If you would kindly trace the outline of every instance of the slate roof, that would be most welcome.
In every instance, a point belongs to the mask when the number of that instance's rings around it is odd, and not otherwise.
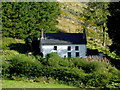
[[[86,38],[87,37],[83,38],[83,33],[44,33],[44,36],[45,38],[41,40],[41,44],[44,45],[64,45],[77,44],[87,44]]]

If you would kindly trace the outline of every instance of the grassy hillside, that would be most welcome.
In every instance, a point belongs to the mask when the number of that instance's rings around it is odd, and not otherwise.
[[[115,52],[110,52],[109,46],[112,44],[112,40],[109,37],[107,31],[106,34],[106,40],[105,42],[106,46],[103,46],[103,33],[102,28],[101,28],[95,24],[94,25],[93,21],[89,20],[86,19],[83,14],[87,12],[84,11],[87,6],[87,4],[86,3],[78,2],[80,3],[76,2],[66,2],[64,3],[60,3],[61,10],[60,8],[61,16],[56,20],[59,22],[57,26],[56,27],[60,29],[61,29],[61,31],[69,33],[81,33],[83,32],[83,28],[87,29],[86,30],[87,40],[88,44],[87,42],[87,48],[90,49],[96,49],[100,52],[102,52],[108,56],[112,57],[113,58],[118,58],[120,57],[116,55]],[[88,24],[87,25],[87,26],[84,25]]]

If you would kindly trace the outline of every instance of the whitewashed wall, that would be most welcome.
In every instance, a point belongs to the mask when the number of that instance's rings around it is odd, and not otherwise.
[[[57,52],[61,57],[66,57],[64,56],[68,57],[67,53],[70,52],[71,52],[71,57],[75,57],[76,56],[76,52],[79,52],[79,56],[81,57],[85,57],[86,55],[86,50],[87,52],[86,48],[86,45],[84,44],[80,45],[42,45],[42,48],[41,46],[42,49],[41,50],[43,53],[45,59],[45,56],[49,53],[53,52]],[[79,46],[79,50],[77,51],[75,50],[75,46]],[[68,51],[68,46],[71,46],[71,51]],[[54,50],[54,46],[57,46],[57,50]]]

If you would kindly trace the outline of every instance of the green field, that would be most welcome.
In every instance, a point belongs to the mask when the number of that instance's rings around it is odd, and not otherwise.
[[[3,80],[2,83],[2,88],[76,88],[78,87],[69,86],[62,84],[53,84],[45,83],[45,84],[37,82],[31,82],[33,83],[29,82],[22,81],[8,80]]]

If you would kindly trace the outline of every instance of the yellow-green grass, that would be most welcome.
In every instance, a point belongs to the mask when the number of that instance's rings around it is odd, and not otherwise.
[[[86,3],[84,2],[85,3],[79,2],[63,2],[65,3],[61,2],[60,5],[62,8],[66,7],[66,9],[71,9],[75,11],[79,11],[79,12],[83,13],[83,9],[87,7]]]
[[[69,21],[71,20],[61,17],[60,17],[56,20],[59,22],[58,25],[55,26],[60,29],[61,29],[61,31],[69,33],[76,33],[77,29],[79,29],[81,27],[75,24],[79,24],[78,23],[74,21]]]
[[[47,83],[43,84],[45,83],[35,82],[31,82],[33,83],[29,82],[22,81],[8,80],[2,80],[2,88],[76,88],[78,87],[63,85],[65,84],[53,84]]]

